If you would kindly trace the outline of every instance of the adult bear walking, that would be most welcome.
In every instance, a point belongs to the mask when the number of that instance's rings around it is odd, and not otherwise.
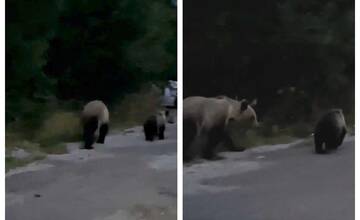
[[[336,150],[342,143],[347,131],[345,119],[343,113],[341,109],[333,109],[326,113],[322,117],[318,122],[315,128],[314,140],[316,153],[322,154],[332,150]],[[325,149],[323,144],[325,143]]]
[[[227,128],[230,120],[242,123],[246,121],[250,121],[252,125],[258,126],[256,113],[252,107],[256,103],[249,104],[246,100],[236,101],[225,96],[210,98],[195,96],[184,99],[183,106],[184,146],[184,160],[187,161],[192,159],[197,156],[200,156],[207,159],[217,159],[216,152],[216,146],[221,142],[231,140],[229,136]]]
[[[83,132],[84,148],[87,149],[92,149],[92,146],[95,140],[95,132],[99,129],[99,134],[98,138],[97,143],[104,143],[106,135],[107,135],[109,127],[109,112],[106,106],[102,101],[98,100],[94,100],[86,104],[83,109],[81,116],[81,120],[83,128]]]

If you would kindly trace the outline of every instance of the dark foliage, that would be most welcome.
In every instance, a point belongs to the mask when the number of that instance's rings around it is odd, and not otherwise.
[[[312,116],[322,109],[338,106],[348,113],[354,112],[354,1],[350,0],[312,1],[298,1],[288,0],[268,1],[264,0],[250,1],[239,1],[231,0],[217,1],[184,1],[184,97],[193,95],[214,96],[221,94],[226,94],[233,97],[258,98],[257,111],[261,117],[276,119],[277,122],[290,123],[304,120]]]
[[[31,103],[42,104],[55,99],[84,101],[96,99],[102,99],[109,102],[137,89],[145,81],[176,79],[176,11],[167,0],[156,0],[151,2],[136,0],[81,0],[77,1],[67,0],[37,0],[33,1],[19,0],[6,0],[6,116],[7,122],[35,116],[37,109],[31,107]]]

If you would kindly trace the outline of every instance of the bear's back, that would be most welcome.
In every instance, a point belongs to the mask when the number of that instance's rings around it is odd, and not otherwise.
[[[184,107],[183,112],[183,116],[185,120],[189,119],[194,120],[200,122],[207,127],[216,126],[217,121],[222,123],[225,122],[229,111],[231,111],[231,105],[228,100],[224,99],[212,98],[198,96],[188,97],[188,98],[184,99],[183,105]]]
[[[318,122],[316,126],[316,132],[324,133],[331,133],[336,132],[343,128],[346,128],[346,124],[344,116],[341,109],[333,109],[324,114]]]
[[[166,124],[166,116],[164,111],[158,111],[156,115],[156,119],[158,126],[161,126]]]
[[[86,104],[83,109],[82,114],[82,118],[87,118],[96,116],[101,122],[108,122],[109,120],[109,114],[108,110],[106,106],[102,101],[98,100],[94,100]]]

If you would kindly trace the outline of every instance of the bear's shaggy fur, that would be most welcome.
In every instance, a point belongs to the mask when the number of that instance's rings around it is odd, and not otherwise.
[[[345,119],[343,113],[341,109],[333,109],[326,113],[321,118],[318,122],[315,128],[314,134],[315,152],[321,154],[326,153],[333,150],[336,150],[342,143],[347,131]],[[325,146],[322,145],[325,144]]]
[[[149,116],[147,120],[144,122],[143,127],[146,141],[153,141],[156,136],[160,139],[158,140],[162,140],[166,137],[164,135],[165,129],[165,127],[166,119],[164,111],[160,111],[155,115]]]
[[[217,159],[216,150],[217,145],[221,142],[225,142],[228,144],[232,144],[231,138],[229,136],[227,128],[230,121],[242,123],[246,121],[251,121],[252,124],[256,126],[258,124],[256,114],[254,110],[246,100],[237,101],[224,96],[209,98],[197,96],[184,98],[183,107],[184,145],[184,161],[188,161],[197,156],[200,156],[207,159]]]
[[[109,126],[109,112],[106,106],[102,101],[98,100],[94,100],[86,104],[83,109],[81,116],[81,120],[83,128],[83,132],[84,148],[87,149],[92,149],[92,146],[95,140],[95,132],[99,129],[99,135],[97,143],[105,143],[105,138],[108,132]]]

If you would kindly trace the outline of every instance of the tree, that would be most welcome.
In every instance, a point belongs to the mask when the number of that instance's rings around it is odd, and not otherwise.
[[[54,82],[45,75],[41,68],[46,64],[45,52],[48,48],[48,41],[54,34],[58,12],[58,6],[57,1],[38,0],[29,2],[24,0],[8,0],[6,3],[6,121],[13,120],[17,114],[26,111],[26,107],[23,101],[34,99],[42,99],[50,94],[54,87]]]

